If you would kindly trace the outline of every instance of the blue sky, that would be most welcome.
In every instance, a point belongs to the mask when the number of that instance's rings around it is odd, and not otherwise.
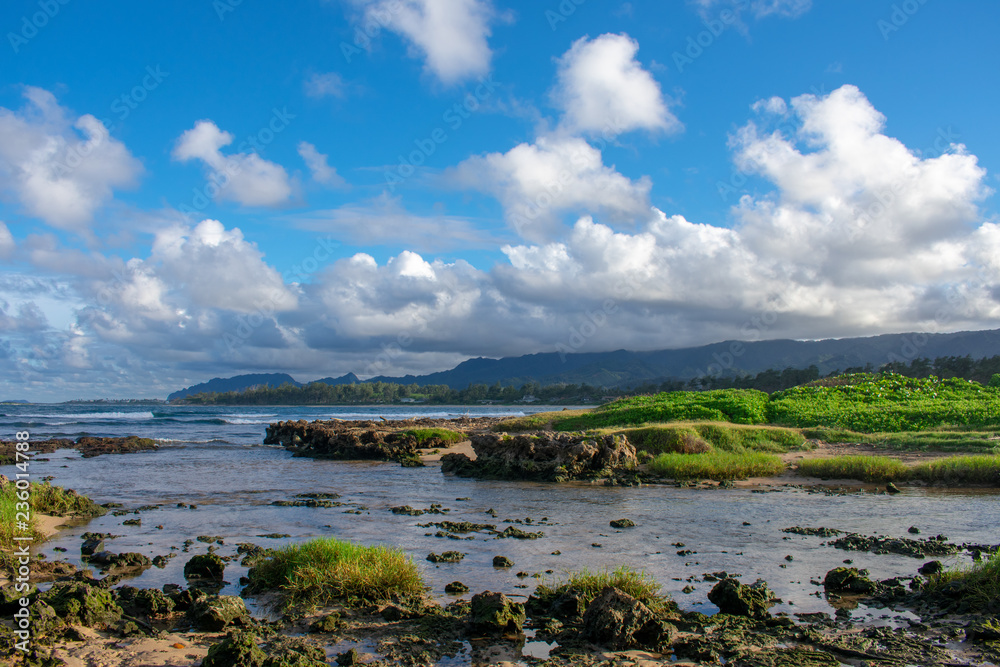
[[[155,397],[196,381],[244,372],[286,371],[303,380],[352,372],[364,375],[440,371],[472,356],[676,347],[733,339],[834,337],[908,331],[937,332],[1000,327],[1000,239],[996,203],[1000,150],[996,126],[999,5],[988,1],[753,0],[504,2],[500,0],[195,1],[180,3],[123,3],[110,15],[73,0],[9,1],[0,11],[0,365],[0,398]]]

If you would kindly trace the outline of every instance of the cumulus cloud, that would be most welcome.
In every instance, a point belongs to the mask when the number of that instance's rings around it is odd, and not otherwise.
[[[121,142],[113,138],[98,119],[89,114],[76,117],[67,109],[59,105],[53,94],[40,88],[26,87],[23,92],[28,104],[18,112],[0,107],[0,188],[12,193],[28,214],[58,228],[78,232],[84,229],[99,208],[113,199],[115,189],[132,186],[143,171],[142,165]]]
[[[492,153],[467,159],[449,172],[447,178],[454,185],[493,194],[503,204],[508,220],[519,234],[530,239],[539,239],[552,235],[558,228],[560,215],[570,212],[593,212],[602,214],[613,220],[623,221],[647,217],[651,182],[647,177],[631,180],[603,162],[602,152],[580,137],[542,136],[534,143],[522,143],[505,153]]]
[[[553,102],[563,111],[562,127],[570,133],[600,133],[609,137],[636,129],[656,130],[676,132],[682,129],[682,124],[668,109],[657,80],[635,59],[639,46],[638,42],[626,35],[605,34],[593,39],[582,37],[558,60],[558,82],[552,93]]]
[[[367,19],[378,23],[403,36],[408,42],[414,57],[424,57],[426,70],[446,84],[455,84],[468,79],[484,75],[489,72],[492,55],[488,42],[495,13],[491,0],[354,0],[365,6]]]
[[[347,183],[328,162],[328,155],[320,153],[313,144],[303,141],[298,144],[298,152],[305,162],[311,173],[314,181],[330,188],[345,188]]]
[[[221,149],[233,143],[234,137],[231,133],[220,130],[216,124],[208,120],[201,120],[191,129],[184,132],[178,140],[172,154],[175,160],[185,162],[195,159],[202,161],[209,171],[209,182],[214,185],[216,201],[228,200],[247,206],[277,206],[289,200],[293,193],[293,188],[288,174],[282,166],[264,159],[255,152],[240,152],[224,155]]]

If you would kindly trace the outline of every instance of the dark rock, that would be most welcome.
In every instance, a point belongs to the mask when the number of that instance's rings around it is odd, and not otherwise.
[[[471,603],[471,615],[470,626],[473,631],[491,634],[504,633],[520,633],[526,616],[523,605],[513,602],[502,593],[489,591],[473,595]]]
[[[222,580],[224,572],[225,565],[221,558],[214,554],[204,554],[194,556],[184,565],[184,574],[185,578],[196,578],[205,579]]]
[[[911,534],[920,534],[920,529],[914,526],[912,526],[908,528],[908,532]]]
[[[860,594],[867,594],[876,592],[878,586],[867,577],[868,571],[850,567],[838,567],[827,572],[823,582],[824,587],[827,591]]]
[[[944,568],[941,562],[937,560],[932,560],[922,565],[918,570],[919,573],[925,576],[930,576],[938,574],[942,572]]]
[[[669,644],[676,632],[676,628],[658,619],[654,613],[640,601],[616,588],[609,586],[602,590],[588,606],[583,616],[583,636],[589,641],[615,649],[625,649],[637,647],[654,648],[664,644]]]
[[[493,567],[500,568],[510,568],[515,565],[514,561],[507,557],[502,555],[500,556],[495,556],[492,561]]]
[[[50,590],[39,596],[40,600],[50,606],[61,619],[68,624],[76,624],[91,627],[112,625],[121,618],[123,610],[114,600],[109,590],[81,582],[56,583]]]
[[[760,619],[764,619],[770,616],[768,609],[776,603],[776,598],[765,582],[758,579],[753,585],[745,585],[732,578],[725,578],[715,585],[708,595],[708,599],[719,608],[721,613],[726,614]]]
[[[886,485],[886,493],[894,495],[902,492],[894,483],[890,482]]]
[[[105,544],[104,539],[98,538],[93,538],[84,541],[81,545],[81,556],[90,556],[94,554],[105,550]]]
[[[343,625],[340,614],[336,612],[334,612],[319,619],[310,626],[310,631],[317,633],[328,633],[336,631]]]
[[[246,626],[250,624],[250,616],[243,600],[235,596],[212,596],[201,599],[194,603],[188,613],[193,625],[203,630],[211,632],[218,632],[230,626]]]
[[[258,639],[254,634],[243,631],[235,630],[229,632],[222,641],[210,647],[207,654],[202,663],[202,667],[263,667],[268,656],[258,645]]]
[[[158,617],[166,615],[173,611],[175,604],[173,600],[161,591],[156,589],[138,589],[128,586],[123,586],[115,591],[118,603],[132,616]]]
[[[979,643],[1000,641],[1000,619],[993,618],[971,624],[966,630],[966,637],[968,641]]]
[[[466,554],[458,551],[446,551],[441,554],[431,553],[425,559],[433,563],[457,563],[462,561]]]
[[[415,465],[419,459],[418,449],[420,445],[415,437],[393,429],[376,427],[369,423],[362,427],[350,422],[330,421],[316,421],[309,423],[301,420],[272,423],[267,427],[264,444],[280,444],[297,456],[341,460],[393,460]]]
[[[353,648],[336,656],[335,662],[341,666],[348,666],[361,664],[361,658],[357,648]]]
[[[444,589],[446,593],[453,595],[461,595],[470,591],[469,587],[463,583],[459,581],[455,581],[450,583],[446,585]]]
[[[636,525],[632,520],[625,518],[621,518],[623,519],[612,520],[609,525],[613,528],[624,528],[635,527]]]

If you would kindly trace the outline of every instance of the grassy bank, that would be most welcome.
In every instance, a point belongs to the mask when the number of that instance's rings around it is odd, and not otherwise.
[[[768,394],[755,390],[738,390],[732,389],[701,392],[673,392],[627,398],[599,407],[590,412],[557,420],[556,427],[560,430],[583,430],[607,427],[626,426],[678,421],[712,421],[742,424],[765,424],[767,419]]]
[[[706,479],[721,481],[744,479],[751,477],[767,477],[779,475],[784,471],[785,465],[778,456],[760,452],[735,452],[713,451],[708,453],[694,454],[664,453],[658,456],[648,463],[648,470],[663,478],[679,480]]]
[[[807,438],[814,439],[829,443],[855,443],[870,444],[883,449],[899,451],[919,451],[960,452],[990,454],[1000,454],[1000,430],[994,429],[975,430],[971,431],[956,427],[943,426],[919,432],[873,433],[862,433],[845,429],[822,427],[802,429],[802,434]]]
[[[775,453],[803,450],[811,447],[799,430],[765,426],[749,426],[712,422],[686,422],[675,424],[659,424],[629,429],[603,429],[607,432],[623,434],[639,450],[653,454],[670,453],[702,453],[715,450],[738,453],[748,451]]]
[[[908,466],[898,459],[880,456],[842,456],[819,459],[804,459],[798,463],[798,475],[828,479],[851,479],[874,483],[899,482],[918,480],[930,483],[985,485],[1000,486],[1000,456],[952,456]]]
[[[402,550],[381,546],[364,546],[331,538],[319,538],[304,543],[287,546],[250,570],[248,591],[259,593],[269,591],[280,592],[283,607],[316,608],[338,601],[354,605],[386,602],[398,597],[407,600],[417,600],[423,595],[425,587],[419,571],[410,558]]]
[[[442,441],[447,445],[454,444],[468,439],[468,436],[462,433],[448,429],[442,428],[427,428],[423,429],[412,429],[403,431],[403,435],[413,436],[417,441],[418,445],[422,446],[429,441],[436,439]]]

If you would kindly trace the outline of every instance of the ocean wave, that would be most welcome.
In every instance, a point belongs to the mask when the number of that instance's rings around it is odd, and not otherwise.
[[[122,412],[117,411],[113,412],[75,413],[63,414],[65,413],[50,414],[24,414],[18,416],[27,419],[53,419],[83,421],[113,421],[136,420],[150,420],[154,419],[154,414],[148,411],[140,412]]]
[[[264,420],[256,419],[234,418],[232,419],[221,419],[222,423],[237,425],[249,425],[268,424],[272,423],[272,419],[262,419]]]
[[[233,418],[239,419],[240,418],[272,418],[278,415],[275,413],[234,413],[230,414],[225,414],[221,416],[228,419]]]

